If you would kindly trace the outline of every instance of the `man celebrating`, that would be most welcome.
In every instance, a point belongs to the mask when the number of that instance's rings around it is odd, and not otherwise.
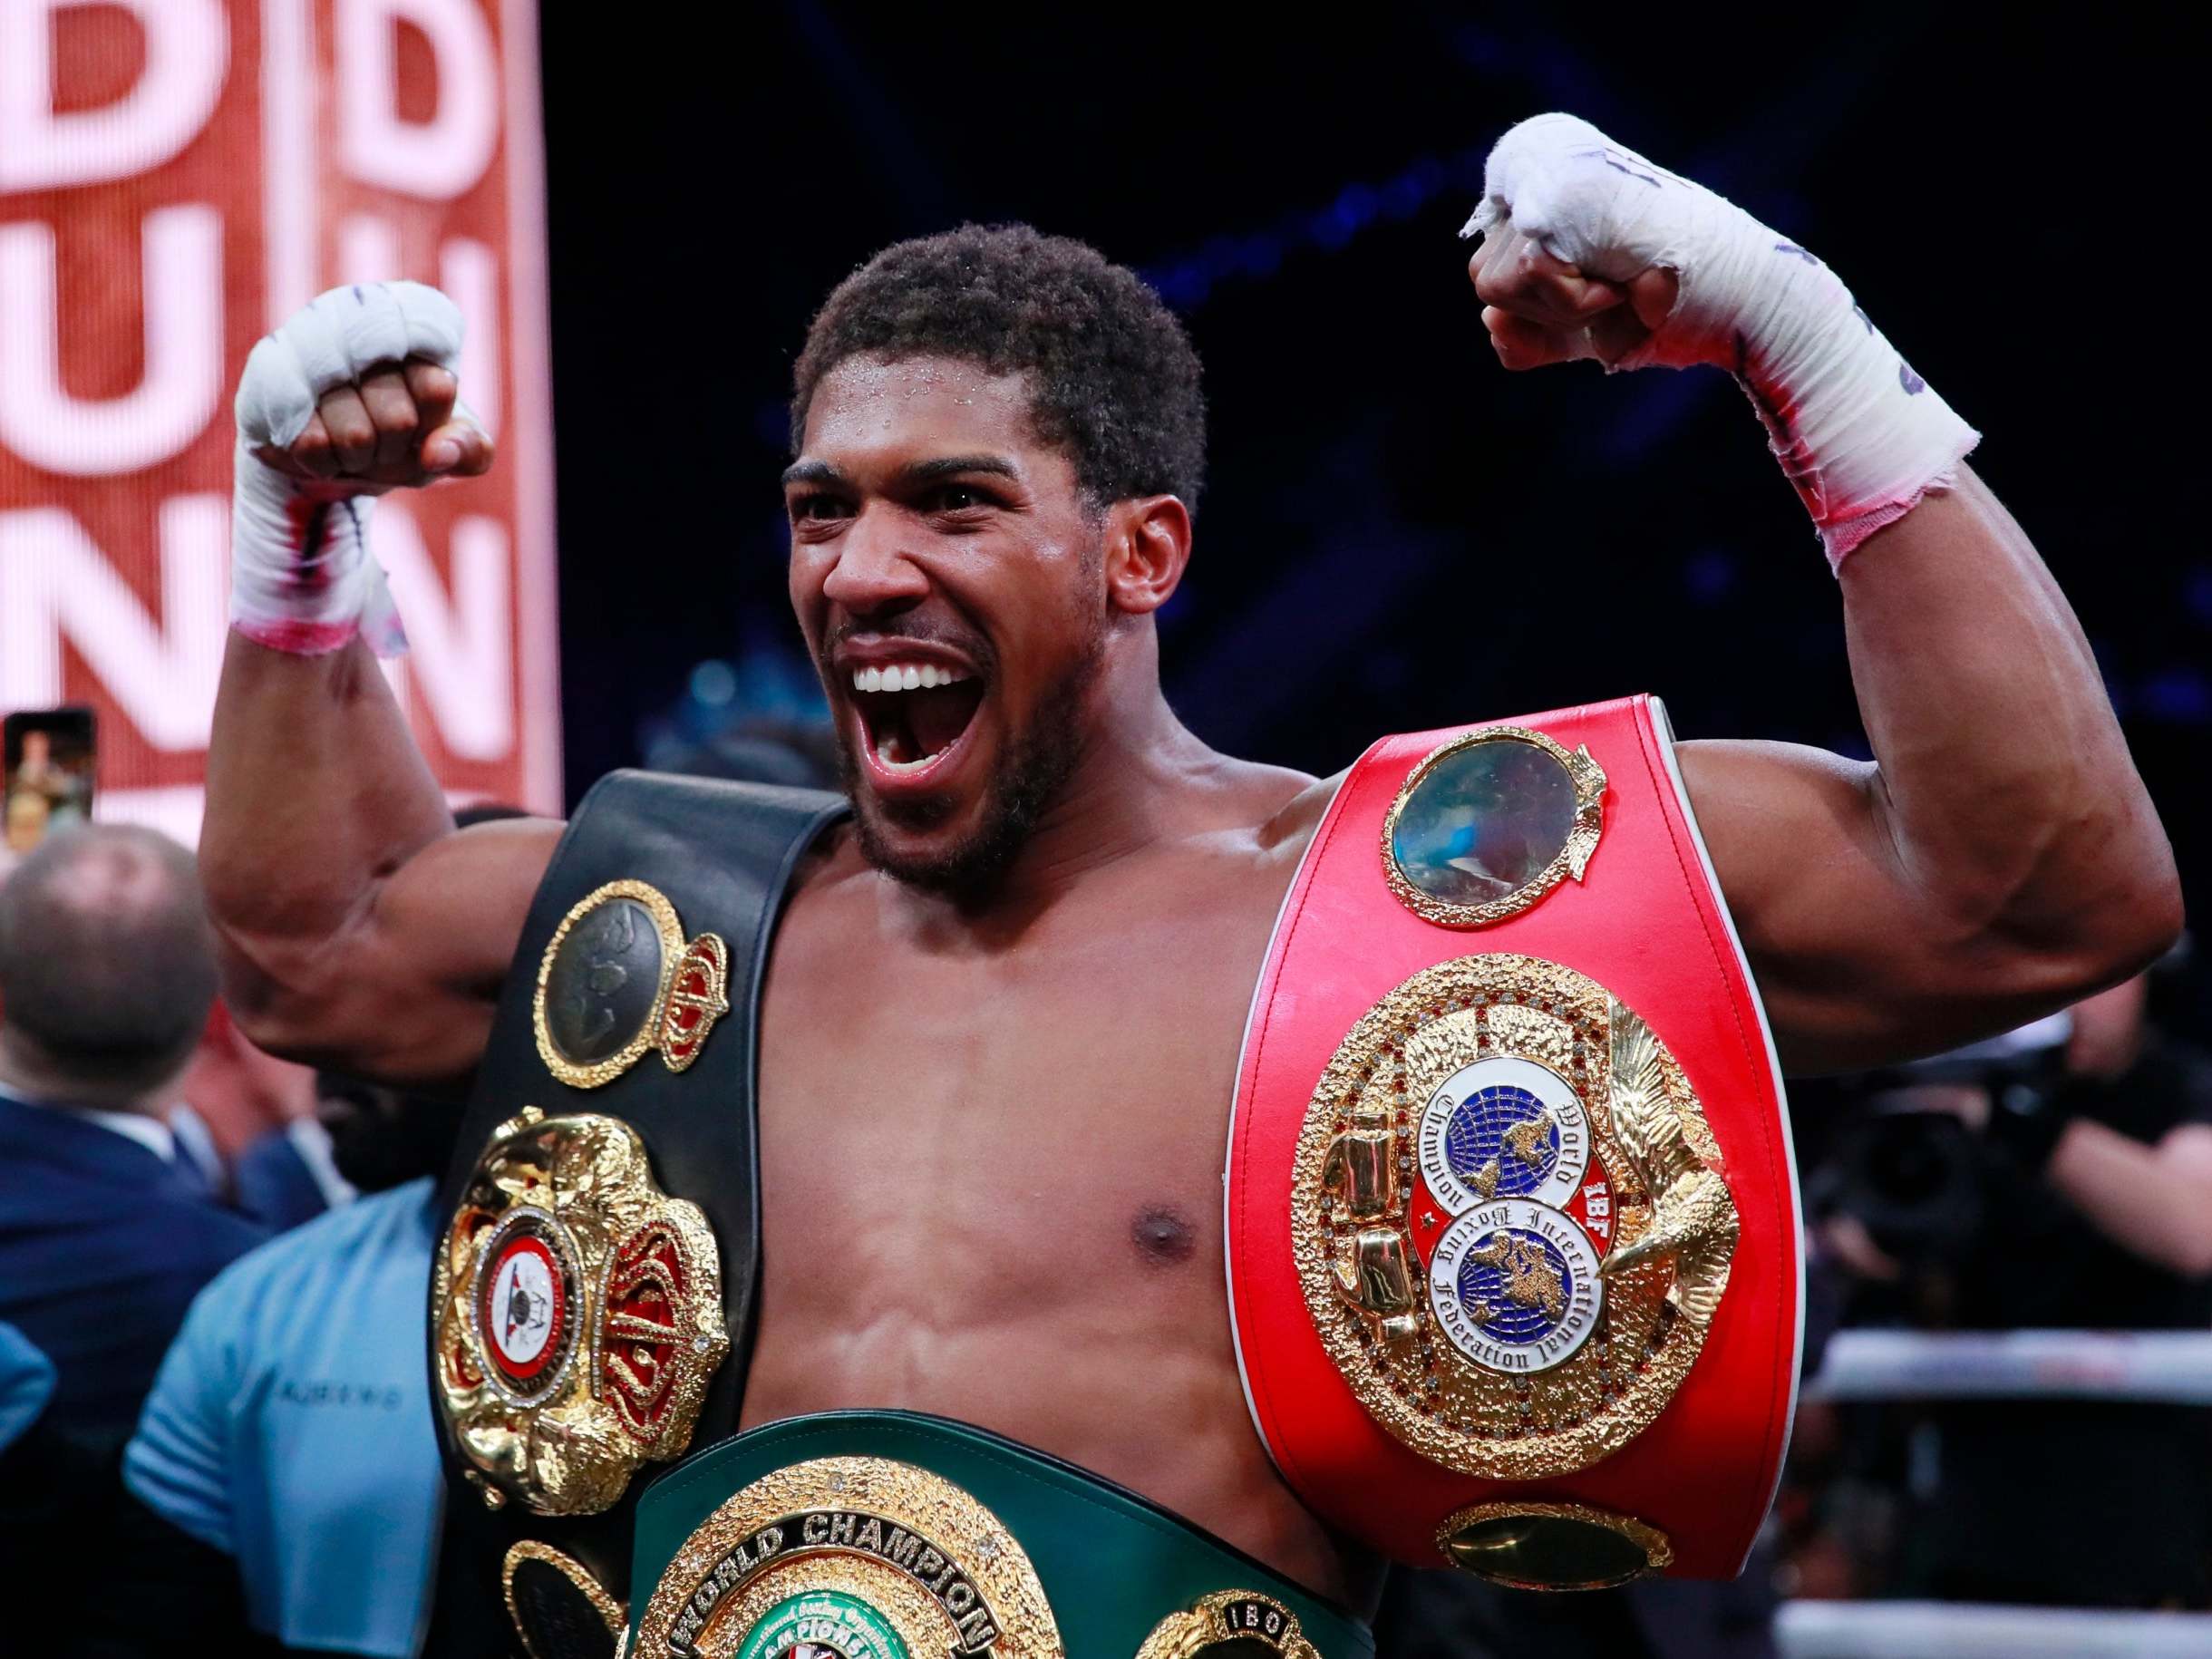
[[[1731,1572],[1765,1505],[1787,1428],[1797,1314],[1793,1195],[1772,1068],[1863,1065],[2019,1023],[2143,964],[2179,927],[2172,859],[2070,613],[2019,527],[1960,461],[1974,439],[1809,253],[1568,117],[1518,126],[1494,151],[1471,274],[1502,363],[1725,367],[1746,386],[1836,565],[1873,765],[1769,742],[1674,743],[1646,699],[1386,742],[1324,782],[1208,751],[1162,699],[1154,622],[1190,558],[1204,451],[1198,363],[1179,325],[1134,276],[1072,241],[974,228],[886,249],[831,294],[795,367],[790,597],[839,723],[852,821],[790,798],[610,781],[568,830],[527,822],[456,832],[370,656],[395,626],[363,538],[370,496],[486,469],[490,445],[454,402],[458,320],[440,296],[405,284],[332,293],[257,348],[241,387],[234,621],[211,756],[206,856],[234,1006],[264,1046],[415,1088],[477,1081],[434,1296],[432,1360],[453,1462],[515,1542],[505,1576],[520,1619],[544,1566],[643,1653],[959,1652],[1150,1655],[1247,1637],[1277,1653],[1364,1654],[1377,1550],[1523,1583],[1607,1583],[1645,1569]],[[742,1425],[637,1504],[635,1572],[580,1518],[626,1515],[640,1469]],[[502,1347],[489,1297],[524,1275],[552,1292],[548,1334]]]

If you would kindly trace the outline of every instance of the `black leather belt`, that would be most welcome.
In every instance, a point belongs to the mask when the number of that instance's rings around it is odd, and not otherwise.
[[[555,1637],[552,1625],[596,1623],[592,1589],[626,1598],[635,1493],[665,1461],[735,1432],[750,1356],[760,1250],[755,1087],[759,994],[773,927],[795,868],[847,803],[817,792],[620,771],[593,788],[563,837],[531,907],[439,1200],[450,1220],[432,1290],[430,1365],[450,1483],[441,1591],[487,1610],[544,1604],[534,1649],[590,1652]]]

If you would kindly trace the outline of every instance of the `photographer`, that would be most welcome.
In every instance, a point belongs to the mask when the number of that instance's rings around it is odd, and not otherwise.
[[[1811,1187],[1829,1248],[1864,1279],[1860,1305],[1888,1303],[1914,1324],[1965,1329],[2203,1329],[2212,1324],[2212,1060],[2147,1023],[2148,980],[2139,976],[2077,1005],[2064,1020],[1923,1067],[1901,1087],[1878,1092]],[[2204,1606],[2212,1600],[2212,1512],[2205,1477],[2212,1439],[2197,1409],[2090,1399],[1967,1402],[1930,1410],[1914,1441],[1912,1503],[1895,1589],[1944,1599],[2106,1606]]]

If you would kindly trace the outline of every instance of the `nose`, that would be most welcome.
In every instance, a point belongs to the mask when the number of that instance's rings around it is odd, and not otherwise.
[[[863,509],[849,529],[839,539],[837,557],[822,585],[823,598],[857,616],[906,609],[927,596],[928,577],[909,553],[899,515],[873,505]]]

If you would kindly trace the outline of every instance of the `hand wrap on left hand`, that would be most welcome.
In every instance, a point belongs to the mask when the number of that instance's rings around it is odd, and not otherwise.
[[[1814,519],[1833,566],[1876,530],[1905,515],[1928,490],[1947,487],[1979,436],[1904,362],[1823,262],[1712,191],[1654,165],[1576,117],[1555,113],[1530,118],[1509,131],[1491,151],[1483,198],[1462,235],[1518,230],[1585,275],[1624,285],[1654,266],[1677,273],[1680,290],[1673,311],[1643,344],[1608,365],[1608,370],[1713,364],[1735,374],[1768,428],[1772,450]]]

